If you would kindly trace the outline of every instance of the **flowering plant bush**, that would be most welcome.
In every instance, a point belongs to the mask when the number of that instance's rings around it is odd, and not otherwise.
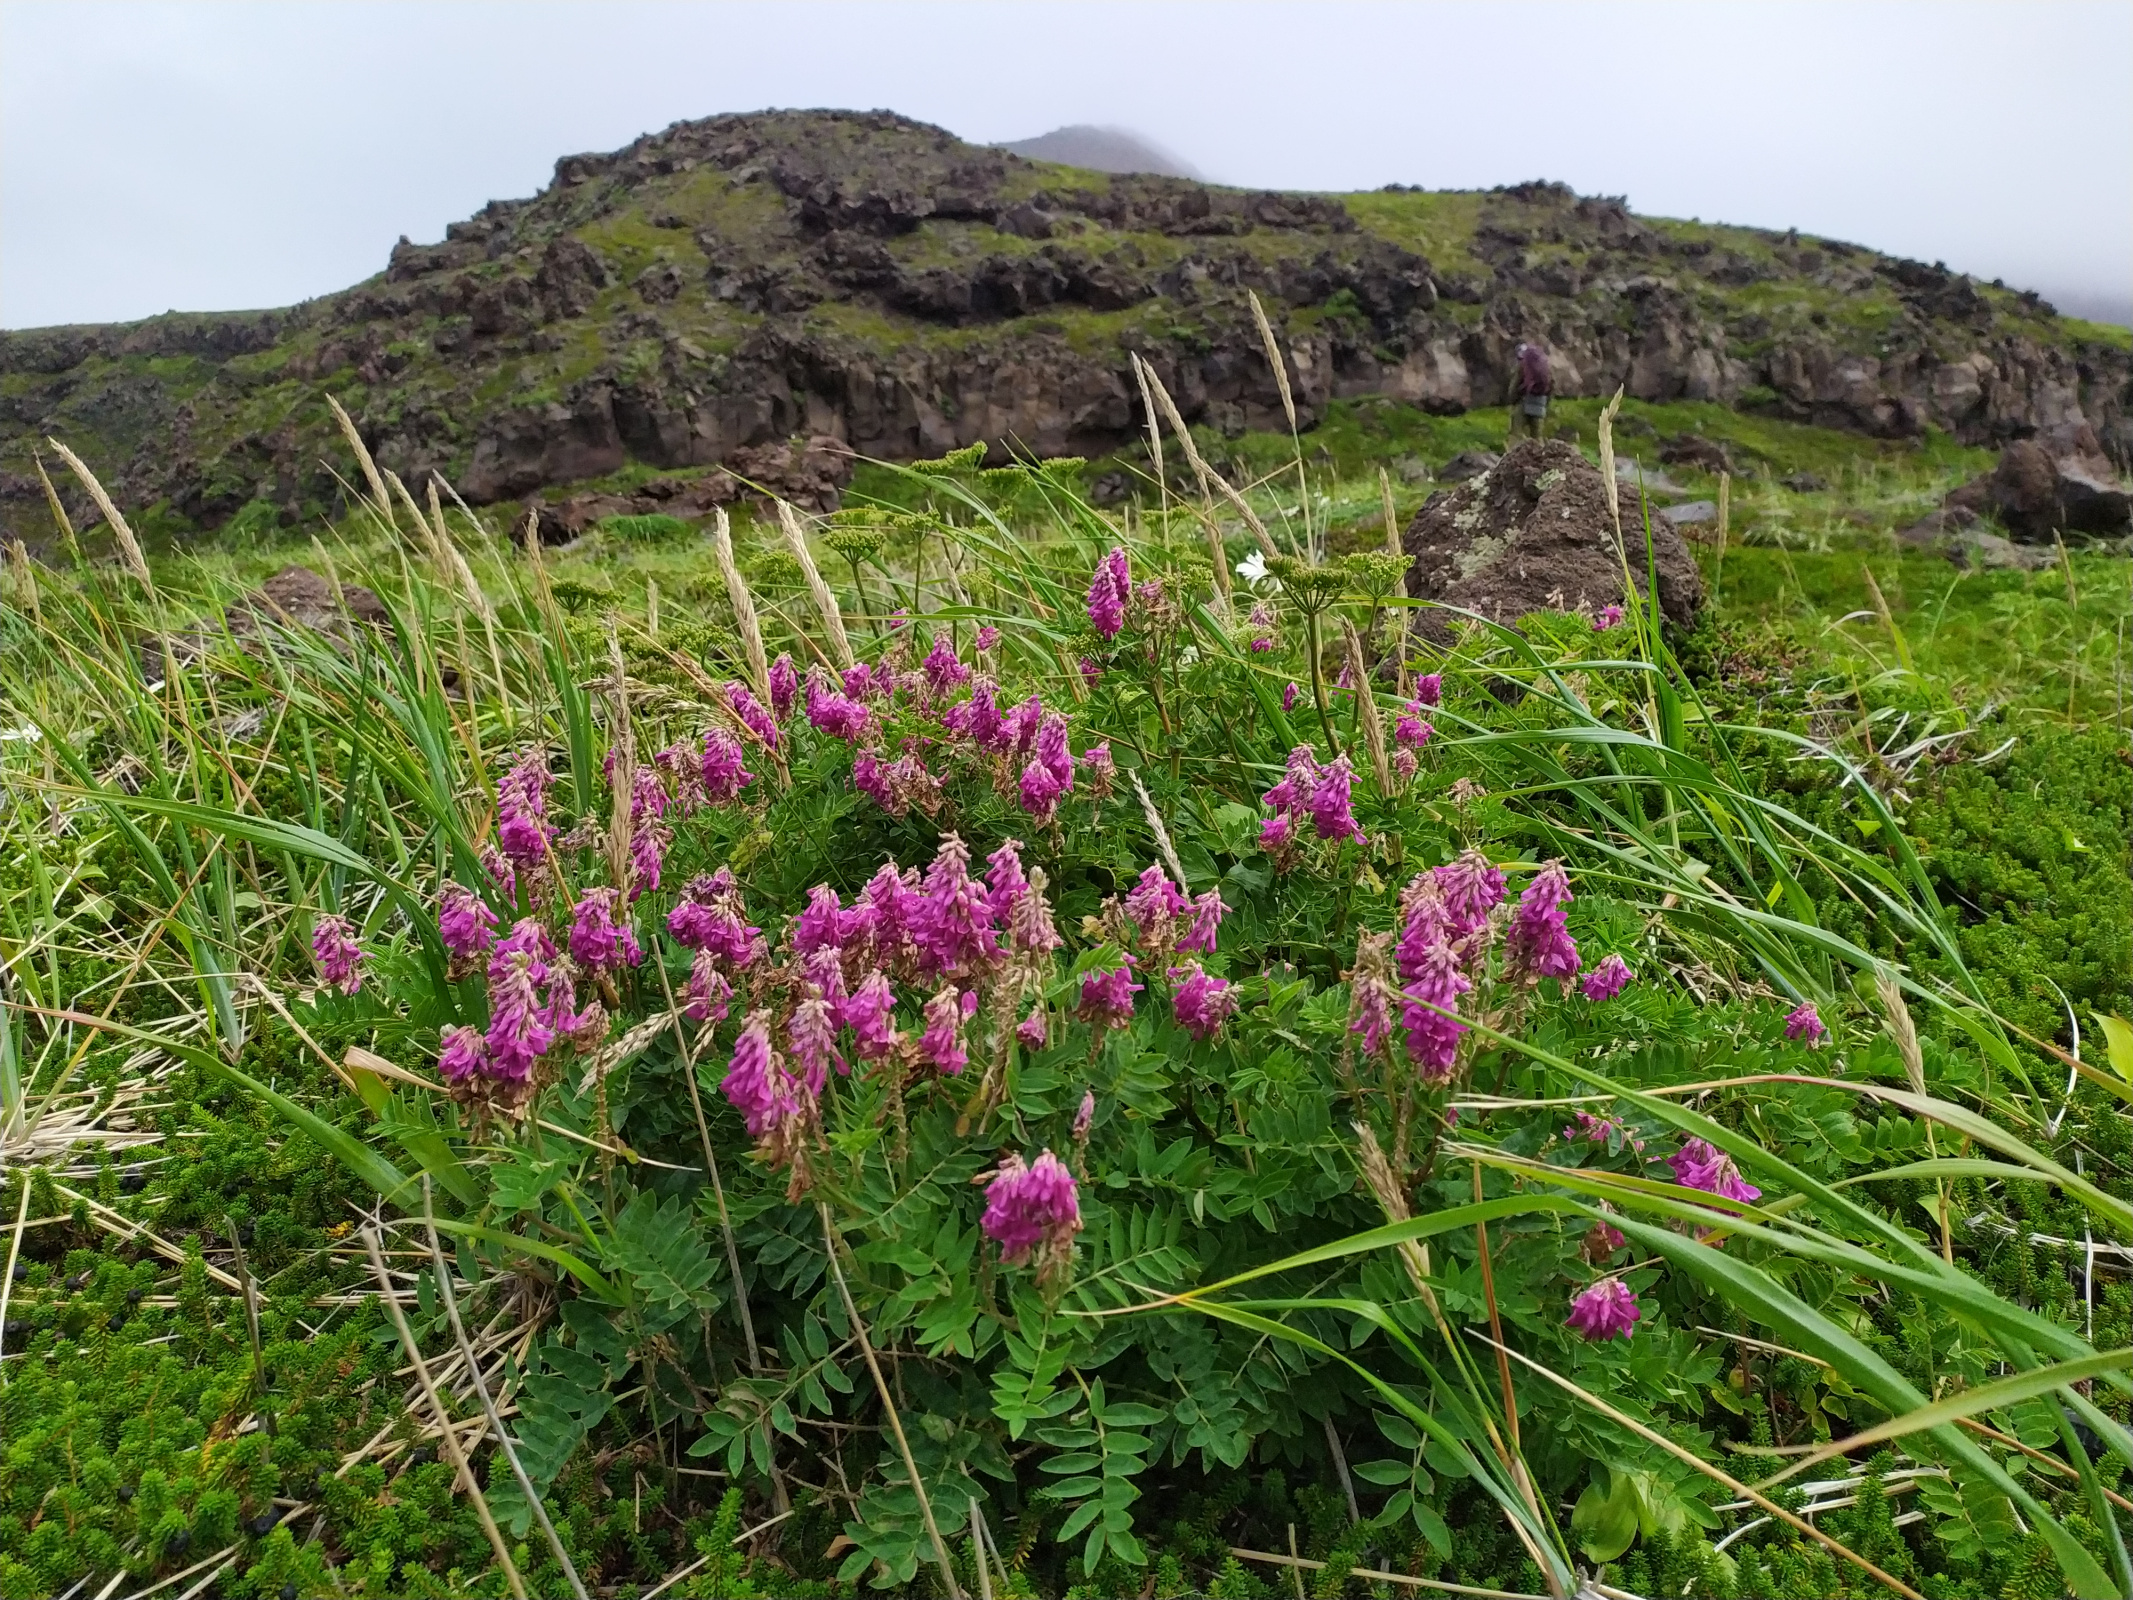
[[[354,848],[317,828],[162,799],[107,800],[323,865],[306,936],[317,988],[289,1014],[306,1036],[370,1041],[346,1066],[372,1120],[362,1141],[317,1117],[301,1125],[406,1214],[431,1206],[469,1287],[509,1285],[517,1448],[535,1499],[617,1435],[790,1515],[793,1584],[963,1587],[1003,1530],[1050,1589],[1138,1590],[1152,1528],[1209,1570],[1289,1517],[1328,1519],[1317,1545],[1461,1582],[1565,1592],[1641,1538],[1673,1540],[1711,1593],[1760,1556],[1701,1543],[1735,1508],[1709,1466],[1720,1439],[1781,1449],[1924,1404],[1935,1376],[1898,1350],[1904,1314],[1871,1299],[1882,1282],[1984,1334],[1949,1347],[1964,1372],[2096,1359],[2069,1326],[1985,1293],[1957,1266],[1944,1186],[1938,1240],[1844,1181],[1936,1159],[1930,1123],[2001,1137],[1947,1102],[2018,1059],[1972,993],[1937,909],[1881,856],[1808,833],[1720,783],[1721,733],[1691,726],[1648,607],[1624,610],[1625,646],[1570,616],[1517,633],[1464,620],[1444,648],[1411,637],[1364,569],[1282,555],[1247,595],[1184,519],[1133,543],[1091,508],[1064,501],[1041,548],[1007,538],[968,472],[941,470],[925,530],[975,557],[955,582],[874,615],[858,567],[882,548],[836,524],[855,582],[840,601],[793,536],[806,596],[768,636],[735,570],[731,642],[701,656],[560,620],[530,556],[509,696],[465,736],[423,657],[315,661],[360,714],[308,713],[361,749],[373,701],[408,734],[393,780],[416,796]],[[2073,1513],[1944,1420],[1917,1447],[2018,1513],[2069,1572],[2088,1559]],[[1778,912],[1806,873],[1877,905],[1891,942],[1873,953]],[[1813,1405],[1756,1377],[1739,1352],[1776,1342],[1826,1365]],[[1876,1048],[1911,996],[1964,1042]],[[501,1471],[487,1491],[508,1532],[527,1533],[537,1505]],[[1305,1491],[1231,1491],[1245,1465],[1308,1479]],[[2122,1400],[2070,1395],[2085,1427],[2115,1430]],[[1842,973],[1887,981],[1871,1013]],[[1901,1112],[1860,1129],[1867,1098]]]

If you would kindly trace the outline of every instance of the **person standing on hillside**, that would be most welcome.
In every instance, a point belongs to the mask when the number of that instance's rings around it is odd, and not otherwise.
[[[1523,435],[1539,439],[1552,391],[1552,377],[1547,353],[1537,344],[1522,342],[1516,348],[1516,386],[1512,403],[1508,442],[1514,443]]]

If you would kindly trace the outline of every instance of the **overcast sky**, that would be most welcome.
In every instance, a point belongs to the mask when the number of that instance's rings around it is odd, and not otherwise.
[[[889,107],[983,142],[1026,137],[1072,122],[1137,129],[1219,182],[1290,188],[1480,187],[1544,176],[1628,199],[1639,212],[1755,224],[1845,238],[2043,291],[2064,309],[2133,321],[2133,0],[2021,0],[2017,3],[1455,3],[987,4],[445,3],[109,4],[0,2],[0,327],[130,319],[166,310],[275,306],[345,287],[382,268],[396,237],[428,241],[490,199],[535,193],[563,153],[611,149],[676,120],[772,106]]]

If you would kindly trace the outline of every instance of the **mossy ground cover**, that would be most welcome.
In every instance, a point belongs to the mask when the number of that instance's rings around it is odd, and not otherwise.
[[[701,1559],[677,1591],[712,1596],[942,1591],[811,1215],[790,1205],[717,1094],[729,1043],[702,1077],[775,1376],[749,1375],[708,1195],[676,1173],[698,1159],[680,1066],[657,1045],[606,1101],[558,1084],[546,1148],[481,1148],[443,1099],[425,1101],[350,1072],[351,1045],[430,1072],[435,1004],[413,921],[380,903],[362,928],[378,970],[358,997],[315,988],[306,925],[329,907],[370,904],[324,844],[171,826],[121,795],[301,822],[411,875],[536,729],[573,728],[608,660],[610,615],[647,718],[688,721],[699,674],[743,672],[741,622],[700,531],[615,525],[545,560],[555,611],[537,611],[522,556],[456,529],[498,605],[509,695],[445,695],[436,669],[479,684],[491,669],[480,613],[375,526],[321,530],[327,560],[375,585],[422,642],[364,694],[329,651],[278,685],[272,659],[221,656],[204,735],[175,742],[135,682],[100,676],[145,629],[109,567],[42,577],[43,623],[7,612],[14,711],[83,730],[80,772],[39,740],[6,746],[17,807],[0,867],[12,999],[142,1029],[167,1045],[17,1011],[11,1070],[36,1095],[57,1081],[161,1139],[100,1157],[91,1146],[0,1192],[21,1270],[10,1282],[0,1396],[0,1593],[499,1594],[507,1591],[470,1500],[454,1492],[356,1234],[377,1194],[345,1164],[344,1140],[410,1165],[442,1128],[460,1155],[423,1163],[506,1190],[481,1215],[526,1244],[579,1246],[569,1205],[588,1206],[613,1238],[595,1264],[638,1285],[620,1310],[490,1240],[457,1252],[466,1283],[491,1286],[479,1315],[531,1331],[498,1370],[575,1564],[603,1592],[627,1595]],[[1310,739],[1308,674],[1283,616],[1271,660],[1219,630],[1177,635],[1142,690],[1130,657],[1072,697],[1093,510],[1026,521],[1022,549],[989,545],[988,508],[1008,487],[869,472],[854,498],[896,503],[859,582],[823,564],[865,640],[889,610],[962,639],[996,617],[1014,652],[1005,670],[1104,729],[1169,826],[1185,886],[1232,902],[1223,971],[1262,987],[1230,1026],[1235,1044],[1139,1018],[1130,1049],[1081,1033],[1018,1069],[1017,1105],[1032,1131],[1063,1150],[1083,1080],[1102,1088],[1080,1249],[1082,1293],[1204,1283],[1378,1220],[1329,1104],[1370,1120],[1375,1103],[1327,1075],[1346,1028],[1361,927],[1392,917],[1400,883],[1486,840],[1493,855],[1577,860],[1580,944],[1628,953],[1642,979],[1611,1010],[1536,990],[1523,1044],[1598,1067],[1619,1093],[1831,1066],[1780,1025],[1778,983],[1805,985],[1837,1028],[1841,1077],[1900,1091],[1914,1068],[1884,1028],[1866,969],[1679,903],[1705,882],[1689,861],[1922,987],[1968,984],[2008,1029],[2006,1058],[1915,996],[1917,1073],[1933,1093],[1984,1109],[2066,1168],[2133,1196],[2101,1016],[2133,1014],[2132,769],[2111,645],[2128,614],[2121,556],[2075,551],[2063,569],[1961,576],[1889,539],[1980,458],[1935,441],[1915,450],[1705,408],[1628,407],[1616,448],[1645,460],[1647,444],[1683,431],[1723,439],[1740,468],[1733,528],[1755,542],[1699,550],[1718,600],[1696,632],[1674,639],[1685,752],[1738,733],[1725,795],[1766,807],[1796,846],[1799,903],[1770,875],[1741,877],[1681,790],[1613,806],[1600,745],[1558,744],[1573,702],[1541,691],[1507,704],[1492,686],[1525,669],[1501,640],[1456,651],[1430,763],[1405,798],[1356,782],[1363,824],[1400,853],[1315,885],[1268,868],[1255,799],[1285,747]],[[1086,1339],[1010,1271],[960,1281],[974,1152],[914,1099],[909,1136],[944,1174],[914,1183],[872,1166],[847,1270],[890,1354],[964,1592],[978,1592],[967,1512],[939,1493],[967,1484],[1003,1546],[988,1582],[1017,1595],[1292,1593],[1286,1573],[1229,1553],[1297,1550],[1312,1594],[1380,1593],[1352,1567],[1537,1594],[1548,1585],[1484,1471],[1331,1359],[1204,1320]],[[1924,1394],[1991,1379],[2007,1356],[1946,1309],[1944,1284],[1892,1288],[1741,1237],[1629,1272],[1648,1320],[1628,1344],[1581,1347],[1561,1335],[1565,1248],[1506,1217],[1486,1282],[1471,1231],[1437,1241],[1430,1282],[1454,1317],[1487,1327],[1494,1307],[1522,1349],[1751,1479],[1796,1450],[1856,1430],[1885,1411],[1864,1370],[1815,1346],[1810,1309]],[[1764,1186],[1857,1179],[1883,1225],[1949,1250],[1982,1291],[2103,1351],[2126,1345],[2133,1299],[2111,1255],[2133,1235],[2056,1184],[1984,1171],[1891,1173],[1947,1154],[1924,1122],[1833,1088],[1727,1089],[1709,1103],[1794,1166]],[[1634,1593],[1816,1596],[1881,1591],[1829,1548],[1770,1529],[1714,1547],[1752,1514],[1672,1458],[1520,1379],[1526,1447],[1570,1557]],[[2065,1554],[1975,1468],[1866,1451],[1823,1468],[1853,1502],[1817,1513],[1822,1532],[1926,1595],[2057,1593]],[[937,830],[888,816],[850,788],[851,757],[796,721],[792,799],[697,822],[670,871],[724,860],[766,910],[818,880],[850,895],[884,853],[923,864]],[[1341,406],[1304,442],[1313,522],[1338,546],[1381,539],[1379,466],[1404,513],[1430,490],[1418,470],[1501,440],[1503,416]],[[1067,814],[1052,895],[1090,961],[1083,924],[1161,853],[1139,804]],[[2048,1402],[1993,1411],[2017,1489],[2108,1562]],[[1584,665],[1593,635],[1578,617],[1534,621],[1608,737],[1644,740],[1640,681]],[[318,558],[249,534],[157,567],[167,597],[230,597],[288,559]],[[773,526],[736,527],[741,566],[774,638],[813,630],[805,580]],[[1279,534],[1306,515],[1286,439],[1201,440]],[[1564,1111],[1474,1112],[1472,1160],[1522,1161],[1562,1145]],[[492,1451],[484,1481],[536,1593],[568,1592]],[[1296,1286],[1402,1307],[1404,1338],[1434,1337],[1391,1252],[1353,1277]],[[417,1233],[400,1233],[409,1314],[436,1363],[452,1342]],[[1692,1277],[1733,1261],[1769,1263],[1787,1332]],[[1559,1080],[1513,1049],[1477,1054],[1472,1093],[1530,1095]],[[1130,542],[1176,592],[1207,582],[1205,559],[1160,529]],[[957,790],[974,838],[1031,831],[1010,794]],[[1945,909],[1937,945],[1902,919],[1926,888],[1876,899],[1905,860]],[[1425,1213],[1483,1193],[1481,1168],[1430,1173],[1413,1190]],[[1283,1314],[1376,1362],[1384,1345],[1319,1305]],[[224,1003],[249,1019],[235,1060],[249,1086],[213,1058]],[[573,746],[568,786],[597,802],[599,745]],[[669,1170],[585,1154],[568,1136],[621,1140]],[[395,734],[396,703],[424,703],[434,747]],[[838,1149],[879,1150],[865,1116],[836,1126]],[[1012,1397],[1060,1409],[1010,1438]],[[1367,766],[1352,695],[1333,733]],[[1049,1329],[1070,1383],[1025,1344]],[[259,1290],[256,1346],[233,1247]],[[1628,854],[1578,856],[1589,838],[1635,841]],[[1678,1136],[1639,1101],[1630,1131]],[[1623,1143],[1589,1170],[1641,1170]]]

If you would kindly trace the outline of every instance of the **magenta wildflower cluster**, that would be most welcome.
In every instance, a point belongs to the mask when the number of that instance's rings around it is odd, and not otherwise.
[[[1110,793],[1114,770],[1108,744],[1072,753],[1067,717],[1032,695],[1017,703],[1003,702],[1000,683],[988,672],[961,659],[946,633],[936,635],[927,653],[913,664],[910,636],[899,630],[880,662],[856,664],[835,675],[817,663],[802,681],[787,655],[771,665],[772,705],[766,709],[739,683],[727,686],[727,700],[743,732],[774,754],[796,709],[814,731],[853,747],[852,785],[893,816],[938,814],[947,801],[946,781],[957,768],[974,769],[1039,823],[1050,824],[1081,778],[1086,793],[1098,802]],[[741,766],[743,751],[729,739],[719,750],[728,774],[714,785],[707,751],[704,786],[717,798],[729,798],[749,778]],[[980,664],[998,640],[998,630],[987,626],[976,639]]]
[[[1283,871],[1296,864],[1305,843],[1312,837],[1337,843],[1368,842],[1353,813],[1352,791],[1353,767],[1347,755],[1338,756],[1330,763],[1321,766],[1311,745],[1298,745],[1291,751],[1283,778],[1261,797],[1272,814],[1262,822],[1258,841]]]
[[[1692,1137],[1670,1156],[1650,1158],[1651,1162],[1670,1168],[1674,1183],[1741,1204],[1760,1199],[1761,1189],[1745,1181],[1732,1157],[1704,1139]],[[1591,1341],[1629,1338],[1642,1313],[1634,1293],[1618,1275],[1597,1280],[1573,1296],[1567,1325]],[[1641,1159],[1646,1141],[1628,1133],[1620,1121],[1579,1110],[1561,1135],[1565,1142],[1596,1144],[1632,1151]],[[1586,1239],[1585,1256],[1598,1265],[1627,1244],[1622,1232],[1605,1221],[1595,1223]],[[1723,1245],[1717,1228],[1698,1228],[1694,1236],[1702,1243]]]
[[[1460,1013],[1460,1000],[1486,981],[1512,998],[1545,976],[1566,980],[1578,971],[1579,954],[1567,926],[1567,906],[1573,897],[1560,862],[1547,862],[1533,875],[1508,917],[1498,914],[1506,895],[1505,875],[1477,851],[1470,850],[1451,862],[1416,875],[1401,894],[1397,935],[1362,935],[1353,972],[1350,1032],[1358,1036],[1364,1055],[1390,1058],[1397,1025],[1407,1058],[1425,1084],[1442,1085],[1453,1078],[1469,1023]],[[1611,996],[1622,987],[1604,963],[1586,981]],[[1501,961],[1492,974],[1489,958],[1501,938]]]
[[[774,950],[751,923],[727,872],[698,881],[668,918],[668,933],[697,952],[689,986],[692,1016],[714,1025],[726,1015],[736,993],[745,987],[747,1012],[721,1086],[772,1168],[789,1171],[795,1196],[809,1186],[811,1161],[821,1148],[822,1102],[833,1079],[860,1069],[879,1075],[888,1094],[899,1097],[965,1074],[976,1050],[983,1069],[972,1104],[988,1105],[1000,1092],[1010,1046],[1040,1047],[1047,1032],[1042,999],[1060,945],[1040,870],[1025,871],[1017,842],[1009,840],[993,852],[979,875],[961,838],[950,832],[925,871],[886,864],[846,902],[829,885],[816,886]]]

